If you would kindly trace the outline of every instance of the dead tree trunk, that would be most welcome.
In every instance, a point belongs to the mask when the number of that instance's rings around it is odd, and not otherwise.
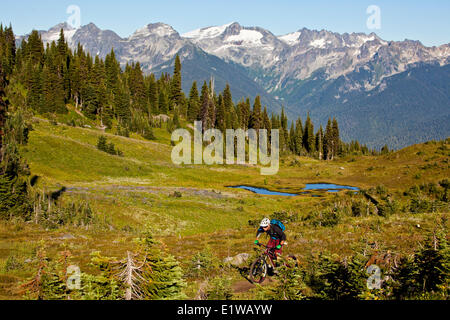
[[[126,286],[125,295],[125,300],[139,300],[143,299],[143,294],[141,288],[142,283],[146,281],[142,276],[143,268],[145,264],[146,260],[145,258],[144,261],[140,266],[136,266],[136,262],[135,259],[136,255],[129,251],[127,251],[127,258],[123,261],[119,262],[118,265],[119,272],[117,276],[122,283]]]

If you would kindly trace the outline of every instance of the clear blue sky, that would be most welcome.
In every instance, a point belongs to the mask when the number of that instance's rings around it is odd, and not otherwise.
[[[123,0],[117,1],[95,0],[38,0],[2,0],[0,15],[0,22],[7,24],[11,23],[16,34],[27,34],[33,29],[48,29],[56,24],[67,20],[69,16],[66,12],[68,6],[74,4],[81,8],[81,25],[92,22],[101,28],[113,30],[123,37],[130,35],[137,29],[149,23],[162,22],[172,25],[178,32],[182,33],[202,27],[225,24],[235,20],[245,26],[259,26],[267,29],[278,35],[289,33],[305,27],[318,30],[325,29],[336,32],[375,32],[385,40],[401,40],[408,39],[419,40],[427,46],[450,43],[450,0],[444,0],[367,0],[316,0],[312,1],[292,0],[170,0]],[[368,30],[366,23],[369,16],[366,12],[368,5],[378,5],[381,10],[381,30]]]

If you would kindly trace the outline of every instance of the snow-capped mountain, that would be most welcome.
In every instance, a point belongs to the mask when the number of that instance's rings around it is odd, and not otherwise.
[[[220,90],[229,82],[234,97],[253,96],[260,95],[264,104],[270,106],[272,110],[280,111],[281,104],[250,78],[247,71],[243,66],[231,62],[229,63],[215,56],[207,53],[189,39],[181,35],[169,25],[162,23],[149,24],[139,29],[127,38],[122,38],[112,31],[108,30],[101,30],[92,23],[75,30],[65,23],[61,23],[47,31],[38,31],[45,45],[59,39],[61,29],[63,29],[66,41],[72,49],[76,49],[79,43],[93,56],[97,55],[103,59],[113,48],[116,56],[123,67],[128,63],[139,62],[143,71],[147,73],[154,72],[158,75],[162,72],[172,72],[174,59],[178,53],[183,64],[183,89],[188,93],[192,81],[196,80],[200,86],[204,80],[209,81],[211,76],[216,77],[216,84]],[[28,36],[17,37],[18,45],[22,39]]]
[[[266,73],[272,76],[259,77],[257,80],[270,92],[285,89],[284,85],[291,80],[306,80],[319,70],[324,70],[328,79],[334,79],[354,71],[359,67],[384,57],[382,75],[367,84],[367,89],[373,88],[384,78],[404,71],[411,65],[420,61],[437,62],[442,65],[448,64],[450,54],[448,44],[440,47],[427,48],[418,42],[405,41],[401,42],[388,42],[381,39],[375,34],[351,33],[339,34],[323,30],[317,31],[304,28],[295,32],[280,36],[274,36],[270,31],[256,27],[242,27],[237,23],[233,23],[222,26],[205,28],[186,33],[181,36],[189,39],[206,51],[227,61],[232,61],[259,72]]]
[[[56,42],[59,38],[61,29],[63,29],[65,37],[69,44],[73,43],[72,42],[72,39],[77,30],[66,23],[62,23],[53,27],[47,31],[40,31],[41,38],[45,45],[46,43],[51,44],[52,40]]]
[[[438,63],[442,66],[450,63],[450,44],[437,47],[425,47],[420,42],[407,40],[399,42],[384,41],[375,34],[351,33],[339,34],[324,30],[318,31],[304,28],[295,32],[280,36],[276,36],[269,31],[259,27],[244,27],[235,22],[224,25],[198,29],[181,35],[169,25],[161,23],[150,24],[138,30],[127,38],[122,38],[112,31],[100,29],[92,23],[75,30],[66,23],[60,24],[47,31],[39,31],[45,44],[58,39],[60,30],[64,29],[65,37],[71,47],[76,48],[78,42],[93,55],[106,56],[113,47],[122,64],[129,62],[140,62],[146,71],[150,72],[159,65],[173,59],[183,47],[195,45],[208,53],[229,62],[235,63],[248,69],[250,74],[255,76],[255,80],[269,92],[284,91],[290,83],[308,79],[317,71],[323,71],[328,79],[336,79],[362,67],[367,68],[376,65],[376,76],[369,79],[364,88],[370,90],[380,83],[382,79],[405,71],[417,62]]]
[[[246,67],[261,67],[268,68],[276,64],[280,59],[282,53],[288,46],[269,31],[258,27],[243,27],[235,22],[219,27],[212,27],[197,30],[183,34],[182,36],[189,39],[207,52],[217,56],[227,61],[232,61]]]
[[[126,44],[124,48],[124,52],[120,54],[122,62],[134,62],[139,61],[146,71],[150,71],[155,67],[169,60],[173,59],[182,48],[190,44],[190,42],[180,37],[179,33],[174,30],[171,26],[161,23],[157,23],[153,24],[150,24],[138,30],[128,38],[122,41]]]
[[[421,141],[418,135],[400,131],[394,133],[384,128],[380,137],[379,120],[367,123],[358,130],[354,119],[365,119],[368,105],[372,106],[370,111],[374,119],[378,116],[394,119],[390,126],[406,129],[426,127],[423,122],[426,117],[428,122],[434,124],[450,118],[450,44],[434,47],[426,47],[417,41],[385,41],[375,34],[353,33],[340,34],[324,30],[318,31],[304,28],[288,34],[278,36],[261,27],[246,27],[235,22],[224,25],[201,28],[181,35],[168,24],[156,23],[145,26],[126,38],[122,38],[112,31],[100,29],[92,23],[75,30],[64,22],[46,31],[39,32],[45,44],[58,40],[61,28],[70,47],[75,49],[79,43],[94,56],[99,55],[102,59],[113,49],[122,65],[133,62],[139,62],[145,72],[171,72],[175,55],[179,53],[183,66],[184,90],[188,91],[193,79],[200,83],[214,75],[219,88],[229,82],[235,100],[248,96],[253,97],[259,94],[270,111],[279,111],[283,104],[291,119],[309,112],[314,121],[325,124],[329,116],[339,116],[343,135],[348,139],[356,138],[373,146],[380,146],[390,140],[397,147]],[[450,133],[449,121],[438,126],[431,125],[436,138],[442,138]],[[433,112],[422,115],[418,101],[425,105],[433,106]],[[410,125],[404,126],[404,118],[410,118]],[[385,108],[393,100],[396,108]],[[403,140],[396,136],[400,134],[411,137]],[[439,81],[431,81],[433,75],[439,75]],[[18,45],[26,36],[17,38]],[[419,116],[411,118],[411,112]]]
[[[65,32],[65,36],[71,48],[76,48],[79,42],[92,56],[99,55],[100,57],[104,57],[111,52],[112,47],[116,51],[122,51],[125,44],[119,36],[115,32],[108,30],[102,30],[98,28],[95,24],[91,23],[76,30],[71,37],[73,31]]]
[[[39,31],[42,39],[45,45],[58,40],[62,28],[64,32],[65,39],[72,49],[76,49],[78,44],[82,45],[84,49],[94,56],[99,55],[102,59],[114,49],[116,56],[123,66],[129,62],[140,62],[148,72],[154,67],[174,58],[178,51],[191,42],[181,38],[179,34],[170,26],[162,23],[149,24],[138,30],[127,38],[122,38],[114,32],[110,30],[101,30],[93,23],[83,26],[78,29],[74,29],[66,23],[62,23],[46,31]],[[28,36],[18,37],[19,42]]]

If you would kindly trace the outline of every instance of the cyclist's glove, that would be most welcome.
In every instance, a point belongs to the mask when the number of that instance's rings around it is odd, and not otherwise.
[[[280,245],[279,244],[276,248],[276,249],[280,250],[282,246]]]
[[[254,243],[257,245],[259,243],[258,239],[257,241],[256,239]]]

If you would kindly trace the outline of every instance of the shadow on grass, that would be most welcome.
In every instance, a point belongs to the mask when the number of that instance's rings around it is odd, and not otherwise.
[[[249,275],[250,271],[250,267],[246,266],[242,267],[236,266],[232,266],[232,268],[239,272],[240,276],[244,279],[248,281],[248,282],[252,284],[252,280],[251,282]]]

